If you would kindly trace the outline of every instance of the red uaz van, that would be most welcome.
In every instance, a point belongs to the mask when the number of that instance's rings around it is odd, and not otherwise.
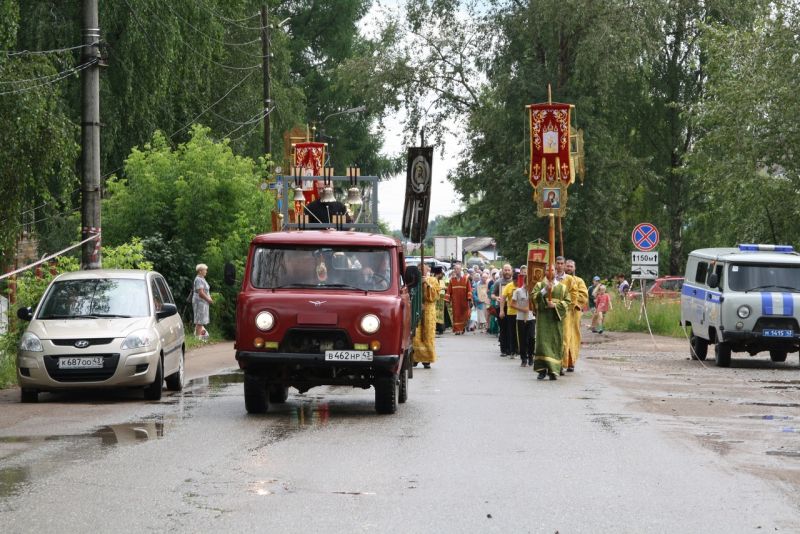
[[[236,358],[244,373],[245,406],[249,413],[265,413],[271,403],[286,403],[290,386],[302,393],[319,385],[347,385],[363,388],[375,387],[375,408],[378,413],[395,413],[398,402],[405,403],[408,393],[408,380],[411,369],[411,305],[409,291],[403,276],[403,250],[397,239],[381,235],[332,230],[281,231],[256,236],[251,243],[237,304]]]

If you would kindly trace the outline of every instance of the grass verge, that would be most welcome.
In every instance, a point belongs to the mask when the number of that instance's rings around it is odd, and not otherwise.
[[[680,300],[659,300],[651,299],[646,302],[646,316],[649,321],[653,334],[674,337],[684,337],[683,329],[680,325]],[[615,298],[613,304],[613,309],[607,313],[605,321],[605,329],[609,331],[642,332],[647,333],[648,329],[645,314],[641,308],[641,301],[636,300],[631,303],[630,308],[626,308],[620,298]]]

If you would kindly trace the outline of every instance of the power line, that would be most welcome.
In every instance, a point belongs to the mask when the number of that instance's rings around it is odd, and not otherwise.
[[[245,26],[240,23],[246,22],[253,19],[253,18],[260,17],[260,13],[256,13],[248,17],[240,19],[231,19],[224,16],[218,13],[205,4],[203,1],[198,0],[196,4],[214,16],[224,21],[244,29],[253,30],[262,28],[258,27]]]
[[[226,46],[245,46],[256,42],[260,42],[260,38],[242,43],[231,43],[223,41],[205,33],[183,17],[177,13],[170,7],[169,3],[168,1],[165,5],[170,12],[178,19],[183,22],[193,30],[205,38]]]
[[[6,54],[7,57],[14,57],[22,55],[44,55],[57,53],[70,51],[86,47],[90,47],[99,44],[99,42],[92,42],[94,43],[76,45],[76,46],[55,49],[38,51],[22,50],[24,51],[7,51]]]
[[[99,58],[94,58],[89,61],[66,71],[50,76],[57,76],[49,81],[38,84],[3,92],[0,92],[0,96],[27,92],[47,85],[51,85],[69,77],[76,73],[94,65],[99,62]]]
[[[260,64],[244,67],[240,67],[222,64],[206,56],[202,53],[196,50],[178,34],[175,34],[178,41],[180,41],[186,48],[188,50],[204,59],[208,62],[221,68],[232,70],[239,70],[237,71],[262,69]],[[128,0],[124,0],[129,9],[134,16],[138,20],[139,14],[130,4]],[[161,26],[166,26],[156,17],[154,20]],[[143,31],[147,37],[147,33],[142,25]]]

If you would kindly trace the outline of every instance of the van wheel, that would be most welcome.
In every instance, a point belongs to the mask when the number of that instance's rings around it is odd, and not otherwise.
[[[159,356],[157,363],[157,368],[154,382],[150,385],[145,387],[144,392],[144,398],[147,400],[160,400],[162,395],[162,389],[164,380],[163,371],[163,364],[161,359]]]
[[[408,396],[408,370],[402,370],[399,377],[398,403],[406,403]]]
[[[397,407],[397,381],[395,376],[377,378],[374,385],[375,389],[375,408],[377,413],[382,414],[395,414]]]
[[[20,403],[38,403],[38,391],[34,389],[26,388],[21,388]]]
[[[255,414],[262,414],[267,412],[269,407],[269,400],[267,394],[266,382],[259,376],[247,373],[245,373],[244,380],[244,390],[245,406],[248,413]]]
[[[708,340],[699,337],[692,334],[690,338],[690,345],[691,349],[690,354],[691,359],[700,360],[702,361],[706,360],[708,347]]]
[[[715,351],[716,365],[719,367],[729,367],[731,362],[731,346],[723,342],[717,342],[715,345]]]
[[[181,391],[184,385],[185,367],[185,353],[183,348],[181,348],[178,370],[174,373],[166,378],[166,385],[168,390],[173,391]]]
[[[269,403],[282,404],[286,402],[288,398],[288,386],[273,385],[268,387],[269,395]]]
[[[787,351],[773,350],[769,350],[770,357],[773,362],[785,362],[787,358]]]

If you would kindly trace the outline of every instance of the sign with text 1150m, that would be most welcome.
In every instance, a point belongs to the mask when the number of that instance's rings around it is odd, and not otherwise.
[[[631,256],[631,265],[659,265],[659,252],[654,252],[632,251]]]

